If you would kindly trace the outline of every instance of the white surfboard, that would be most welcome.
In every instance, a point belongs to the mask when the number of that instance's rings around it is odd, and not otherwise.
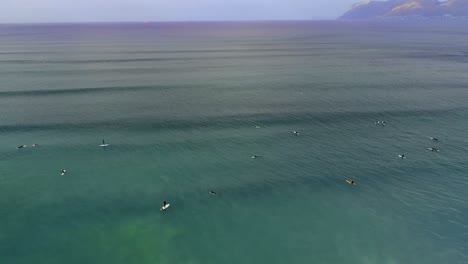
[[[105,140],[102,140],[102,144],[98,145],[101,147],[107,147],[110,145],[106,143],[105,144]]]
[[[166,210],[168,207],[169,209],[170,204],[166,204],[165,206],[161,207],[160,211],[161,210],[163,211]]]

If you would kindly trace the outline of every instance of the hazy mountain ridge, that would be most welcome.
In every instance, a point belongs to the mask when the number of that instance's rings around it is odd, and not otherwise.
[[[434,17],[468,17],[468,0],[450,0],[441,2],[437,0],[389,0],[387,1],[370,1],[354,4],[351,9],[342,16],[341,19],[348,19],[352,20],[359,19],[394,18],[403,17],[425,17],[429,18]]]

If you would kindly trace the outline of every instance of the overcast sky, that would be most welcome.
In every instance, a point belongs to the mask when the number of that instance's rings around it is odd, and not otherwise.
[[[360,0],[0,0],[0,23],[62,22],[100,22],[123,21],[168,21],[231,20],[271,20],[334,19],[347,10],[351,5]]]

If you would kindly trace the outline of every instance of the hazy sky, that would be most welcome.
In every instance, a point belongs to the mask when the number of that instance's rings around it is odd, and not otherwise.
[[[179,21],[202,20],[262,20],[305,19],[332,19],[337,17],[347,10],[352,3],[359,2],[359,0],[0,0],[0,23],[35,22],[76,22],[127,21]]]

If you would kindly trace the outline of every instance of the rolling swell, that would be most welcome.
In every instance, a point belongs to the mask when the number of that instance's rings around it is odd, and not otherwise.
[[[266,52],[297,51],[322,50],[324,47],[303,47],[299,48],[275,48],[239,49],[212,49],[208,50],[198,49],[176,50],[135,50],[127,51],[129,50],[109,51],[98,51],[76,52],[71,54],[121,54],[174,54],[179,54],[192,53],[201,54],[224,53],[235,53],[258,52]],[[0,55],[21,55],[23,54],[30,55],[61,54],[63,52],[43,51],[14,51],[8,52],[0,52]]]
[[[166,129],[188,130],[192,129],[201,128],[219,129],[231,127],[236,127],[251,126],[257,123],[264,125],[288,125],[314,122],[317,124],[327,124],[341,122],[352,119],[370,120],[368,122],[373,122],[375,118],[388,117],[407,117],[411,116],[426,117],[432,117],[436,115],[449,115],[458,114],[462,116],[468,107],[458,107],[460,108],[425,110],[412,110],[408,111],[402,110],[378,112],[334,112],[320,113],[300,112],[291,114],[282,112],[267,114],[245,114],[216,117],[211,117],[192,119],[165,119],[161,118],[141,119],[131,119],[96,122],[68,123],[33,125],[4,125],[0,126],[0,132],[40,131],[49,130],[65,130],[88,129],[106,128],[132,130],[136,130],[140,131],[145,130],[153,131],[155,129],[161,130]]]
[[[18,97],[41,96],[68,95],[105,93],[116,92],[152,91],[171,90],[171,89],[204,88],[230,89],[232,87],[220,87],[213,85],[200,85],[189,84],[185,85],[150,85],[128,86],[118,86],[96,87],[57,89],[46,89],[24,90],[10,90],[0,91],[0,98],[7,97]],[[303,90],[307,90],[312,87],[314,91],[322,90],[324,91],[331,90],[348,90],[350,89],[348,85],[336,84],[327,84],[305,83],[299,86],[289,85],[292,87]],[[421,84],[416,84],[412,85],[411,89],[437,90],[443,87],[447,87],[451,89],[467,89],[468,87],[465,83],[435,83]],[[374,84],[361,84],[359,89],[378,90],[378,89],[385,90],[389,89],[396,90],[408,90],[408,84],[404,83],[394,83],[389,86]],[[254,87],[247,86],[243,87],[235,87],[237,90],[262,89],[262,87]],[[285,89],[283,85],[263,88],[263,89],[274,90],[280,90]]]
[[[357,263],[467,263],[464,248],[466,193],[464,154],[466,150],[466,81],[463,64],[448,64],[444,61],[408,60],[408,53],[433,47],[449,54],[465,48],[466,34],[452,38],[445,34],[402,34],[392,28],[365,25],[358,27],[324,26],[275,29],[246,24],[233,36],[220,25],[218,30],[187,30],[186,26],[172,27],[166,34],[161,26],[149,31],[147,24],[133,27],[139,34],[113,26],[117,30],[76,30],[76,26],[52,26],[53,32],[42,27],[2,40],[2,51],[59,51],[49,56],[12,54],[0,55],[0,60],[83,60],[78,63],[26,64],[0,63],[0,68],[14,73],[1,73],[3,95],[0,99],[4,112],[0,123],[1,149],[1,226],[5,227],[0,242],[8,246],[0,254],[9,263],[52,262],[88,262],[123,262],[155,263],[151,257],[160,252],[171,263],[222,263],[227,262],[306,263],[312,259],[325,263],[345,263],[353,260]],[[283,49],[287,51],[251,52],[149,54],[137,52],[163,49]],[[170,58],[190,58],[176,62],[86,63],[93,60]],[[162,228],[180,230],[174,239],[144,231]],[[332,43],[329,47],[321,45],[322,51],[294,51],[302,46],[316,47],[317,42]],[[165,214],[160,214],[158,208],[163,198],[175,205]],[[163,72],[127,71],[123,68],[161,67]],[[293,53],[289,57],[257,59],[256,55]],[[59,93],[30,91],[9,93],[18,90],[59,89]],[[113,146],[104,150],[97,146],[102,138]],[[226,245],[213,254],[205,245]],[[344,182],[344,177],[357,180],[358,186],[351,187]],[[229,67],[211,71],[199,70],[199,66]],[[314,56],[291,57],[306,52],[327,54]],[[374,126],[375,120],[386,120],[388,127]],[[67,177],[58,176],[61,168],[69,169]],[[426,147],[440,147],[440,153],[431,153]],[[100,50],[112,52],[122,50],[122,54],[111,53],[99,55]],[[220,194],[214,198],[207,192],[212,189]],[[290,132],[296,129],[302,133],[298,138]],[[401,152],[408,157],[405,161],[397,157]],[[429,136],[439,137],[440,142],[430,141]],[[16,150],[20,144],[28,144],[26,149]],[[138,91],[122,86],[139,86]],[[156,246],[161,240],[168,248]],[[218,56],[233,58],[219,61]],[[40,148],[28,147],[37,142]],[[237,60],[236,55],[250,57]],[[252,160],[254,153],[262,157]],[[139,248],[131,248],[136,240]],[[200,86],[192,90],[192,83]]]
[[[161,67],[158,65],[150,65],[146,67],[131,68],[129,67],[110,68],[98,67],[99,68],[69,70],[65,69],[55,70],[45,69],[23,70],[12,70],[4,71],[0,72],[0,75],[19,74],[64,74],[74,75],[78,73],[83,74],[96,74],[109,73],[130,74],[153,73],[171,73],[175,70],[173,68],[169,68]],[[199,65],[196,69],[204,69],[208,70],[215,69],[224,69],[235,66],[226,65],[220,66],[203,65]],[[193,70],[188,66],[180,66],[178,68],[179,72],[188,71]]]
[[[60,89],[51,89],[37,90],[15,91],[4,91],[0,92],[0,97],[4,97],[39,96],[64,95],[89,94],[111,92],[119,91],[123,92],[130,91],[160,90],[179,89],[187,86],[169,85],[160,86],[156,85],[144,85],[140,86],[120,86],[98,87],[82,88]]]
[[[188,57],[156,58],[142,58],[120,59],[105,59],[83,60],[60,60],[22,59],[0,60],[0,63],[23,64],[75,64],[110,63],[117,63],[140,62],[157,62],[180,61],[205,61],[214,60],[237,59],[275,58],[292,57],[297,57],[326,56],[326,54],[319,53],[315,54],[307,53],[299,53],[297,54],[280,54],[258,55],[227,56],[207,57]]]
[[[93,220],[92,212],[99,211],[118,217],[123,213],[128,216],[141,216],[154,214],[155,202],[161,198],[159,193],[143,193],[139,191],[128,193],[127,191],[124,196],[116,191],[114,195],[107,194],[101,196],[71,196],[52,203],[45,203],[33,206],[28,210],[28,214],[36,215],[49,210],[58,212],[37,220],[35,223],[39,225],[45,224],[64,225],[69,224],[63,221],[64,218],[69,218],[82,220],[84,219]],[[292,187],[302,188],[306,187],[315,192],[325,192],[324,185],[330,192],[330,188],[335,189],[341,189],[341,186],[336,184],[336,180],[328,179],[318,179],[311,177],[297,176],[287,180],[278,178],[274,181],[266,179],[253,181],[249,183],[240,183],[233,186],[221,186],[215,189],[225,197],[248,199],[253,199],[274,193],[279,190]],[[184,201],[200,202],[204,196],[208,199],[211,198],[205,194],[209,191],[202,187],[194,186],[190,189],[177,190],[178,195],[184,199],[176,198],[170,201],[177,204],[181,209],[184,205]],[[56,208],[69,208],[66,214],[59,210],[50,210]],[[76,205],[77,203],[81,206],[69,206],[72,204]]]

